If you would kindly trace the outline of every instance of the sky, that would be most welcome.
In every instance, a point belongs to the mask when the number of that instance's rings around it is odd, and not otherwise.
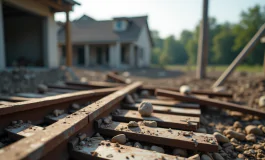
[[[81,6],[75,6],[73,11],[70,15],[71,21],[78,18],[85,14],[97,20],[101,20],[112,19],[113,17],[136,16],[148,15],[148,23],[151,30],[155,30],[159,31],[161,37],[165,38],[170,35],[179,36],[182,30],[186,29],[193,30],[200,20],[202,16],[202,4],[203,0],[75,0],[81,4]],[[240,13],[244,10],[246,10],[250,7],[254,6],[255,4],[259,4],[265,7],[265,0],[209,0],[209,17],[214,17],[218,20],[216,21],[221,23],[227,21],[232,22],[238,22],[240,17]],[[55,17],[56,20],[65,21],[65,13],[58,13]]]

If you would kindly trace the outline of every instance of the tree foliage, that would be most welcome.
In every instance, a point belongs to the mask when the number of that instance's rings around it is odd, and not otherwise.
[[[208,64],[230,64],[234,59],[250,40],[258,30],[265,21],[265,8],[258,5],[256,5],[241,13],[239,23],[234,24],[226,22],[224,23],[218,23],[215,18],[209,18],[209,39]],[[200,28],[200,23],[198,23],[193,31],[187,30],[183,30],[180,35],[180,39],[177,39],[173,36],[166,37],[165,39],[161,38],[158,31],[153,31],[152,34],[154,41],[155,46],[153,50],[152,57],[152,62],[155,64],[185,64],[187,63],[192,64],[196,64],[198,45],[199,36]],[[244,62],[246,64],[262,64],[263,62],[264,51],[265,45],[260,43],[259,43],[252,52],[246,59]]]

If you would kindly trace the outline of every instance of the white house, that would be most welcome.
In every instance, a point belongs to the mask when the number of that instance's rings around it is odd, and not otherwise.
[[[57,42],[57,27],[56,23],[54,19],[54,14],[57,12],[66,12],[67,18],[68,23],[69,21],[69,11],[71,11],[73,6],[78,3],[72,0],[4,0],[0,0],[0,69],[2,69],[16,65],[23,66],[46,67],[59,67],[59,62]],[[70,41],[68,37],[67,41]],[[69,27],[66,25],[67,29]]]
[[[80,18],[76,20],[71,23],[71,33],[73,48],[73,57],[72,61],[73,65],[84,66],[104,66],[120,68],[127,67],[144,67],[150,65],[152,42],[151,36],[147,20],[148,16],[134,17],[120,17],[109,20],[98,21],[88,16],[85,15]],[[61,64],[64,64],[66,55],[65,50],[65,30],[63,26],[58,32],[59,47],[61,60]]]

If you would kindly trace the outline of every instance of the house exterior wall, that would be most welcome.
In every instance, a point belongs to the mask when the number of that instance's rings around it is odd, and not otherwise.
[[[54,14],[50,11],[49,7],[38,2],[34,0],[0,0],[0,4],[4,1],[6,3],[18,8],[25,10],[38,15],[43,16],[43,30],[39,32],[43,33],[42,46],[43,54],[45,59],[44,62],[46,66],[51,67],[58,67],[59,65],[59,61],[57,43],[57,39],[56,24],[54,18]],[[3,31],[1,32],[3,28],[3,23],[2,10],[1,4],[0,6],[0,70],[2,67],[2,69],[6,67],[5,60],[5,52],[4,54],[5,49],[4,48],[6,44],[4,44],[4,38]],[[22,41],[21,40],[20,44],[24,42]]]
[[[4,50],[5,52],[4,40],[4,36],[3,25],[4,27],[3,20],[3,15],[2,4],[3,0],[0,0],[0,70],[5,68],[6,64],[5,63],[5,55]]]
[[[151,44],[148,33],[148,29],[146,25],[145,27],[143,27],[139,37],[137,41],[135,43],[137,46],[142,48],[143,50],[143,58],[139,58],[140,57],[142,57],[138,55],[138,62],[138,67],[148,67],[150,65],[151,57]]]

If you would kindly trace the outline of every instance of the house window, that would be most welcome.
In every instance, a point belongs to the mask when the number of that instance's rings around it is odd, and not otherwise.
[[[118,30],[122,30],[122,21],[116,21],[116,29]]]

